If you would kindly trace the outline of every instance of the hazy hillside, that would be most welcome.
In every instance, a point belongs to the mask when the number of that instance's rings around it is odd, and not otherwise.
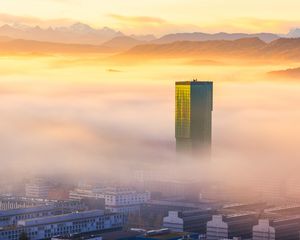
[[[293,78],[298,78],[299,80],[300,76],[300,67],[298,68],[294,68],[283,70],[273,71],[268,73],[269,76],[276,77]]]
[[[196,42],[192,41],[182,41],[166,44],[149,44],[137,46],[122,54],[121,56],[128,57],[141,57],[145,58],[150,57],[191,57],[195,58],[208,57],[212,57],[216,59],[220,57],[233,58],[245,57],[246,58],[253,58],[256,60],[270,60],[274,61],[287,60],[300,60],[300,39],[281,39],[275,40],[269,43],[266,43],[258,38],[245,38],[232,41],[225,40],[205,41]]]
[[[223,32],[212,34],[197,32],[193,32],[195,33],[181,33],[169,34],[162,37],[152,42],[161,44],[170,43],[178,41],[198,41],[219,40],[237,40],[243,38],[258,38],[263,41],[268,42],[270,42],[279,38],[279,36],[275,34],[269,33],[245,34],[247,33],[227,33]]]
[[[110,48],[116,50],[120,51],[124,51],[129,49],[135,46],[140,45],[146,43],[146,41],[143,41],[137,40],[134,38],[126,36],[118,36],[120,37],[116,37],[108,41],[103,44],[102,45],[102,46]]]
[[[68,53],[105,53],[113,51],[109,47],[91,45],[75,44],[68,44],[48,42],[44,42],[28,40],[24,40],[18,39],[19,40],[1,41],[0,39],[0,54],[16,54],[29,53],[42,54],[63,53],[61,54]]]
[[[254,34],[238,33],[229,33],[223,32],[212,34],[199,32],[189,33],[177,33],[165,35],[158,39],[152,34],[140,35],[133,34],[131,35],[127,35],[117,30],[111,28],[105,27],[97,29],[83,23],[78,22],[69,26],[52,27],[44,28],[37,26],[34,27],[21,24],[7,24],[0,26],[0,36],[6,36],[15,39],[21,39],[41,41],[65,43],[86,44],[100,45],[117,37],[129,37],[136,40],[164,44],[179,41],[197,41],[220,40],[235,40],[243,38],[251,38],[256,37],[266,42],[270,42],[280,37],[278,35],[271,33],[258,33]],[[287,36],[293,37],[298,36],[297,29],[290,32]],[[125,40],[124,47],[127,41]]]
[[[5,42],[13,40],[13,39],[6,36],[0,36],[0,42]]]
[[[270,43],[265,47],[261,53],[268,56],[269,55],[283,59],[300,59],[300,39],[298,38],[281,38]]]
[[[124,55],[130,56],[131,55],[156,56],[156,55],[165,56],[178,56],[178,57],[202,55],[219,54],[224,55],[233,54],[237,54],[241,55],[249,54],[253,55],[255,53],[260,49],[268,45],[263,41],[257,38],[247,38],[231,41],[227,40],[203,41],[196,42],[194,41],[180,41],[168,44],[149,44],[137,46],[124,53]]]
[[[139,60],[139,58],[188,58],[201,60],[201,59],[217,61],[219,58],[230,59],[240,58],[266,61],[280,61],[287,60],[296,61],[300,60],[300,39],[290,39],[284,38],[275,40],[269,43],[267,43],[258,38],[247,38],[230,41],[231,40],[195,41],[179,41],[167,44],[145,44],[145,42],[129,37],[122,36],[114,38],[102,45],[74,44],[59,43],[38,41],[18,39],[11,39],[7,37],[0,37],[0,54],[12,54],[33,53],[37,54],[74,53],[114,53],[124,51],[114,57],[124,57]]]

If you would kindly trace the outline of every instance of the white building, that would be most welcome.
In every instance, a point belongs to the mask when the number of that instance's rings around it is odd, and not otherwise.
[[[46,239],[50,239],[57,236],[65,236],[73,234],[85,233],[94,232],[100,232],[106,230],[117,230],[121,229],[124,224],[124,216],[121,214],[106,214],[100,210],[93,210],[95,211],[78,212],[67,214],[62,215],[39,218],[32,219],[28,220],[20,220],[14,228],[11,227],[6,229],[0,229],[0,240],[18,240],[22,233],[26,233],[27,237],[32,240]]]
[[[105,200],[105,207],[106,209],[116,213],[134,213],[139,212],[141,204],[142,204],[150,200],[150,193],[148,192],[140,192],[133,190],[125,188],[114,187],[112,188],[107,188],[99,189],[95,190],[96,197],[99,198],[104,198]]]
[[[253,228],[253,234],[252,239],[255,240],[275,240],[275,228],[271,226],[270,225],[269,220],[264,219],[260,219],[258,225],[255,225]]]
[[[259,221],[258,225],[254,226],[253,229],[253,240],[281,240],[292,239],[290,240],[299,239],[300,237],[300,215],[291,215],[289,216],[285,216],[275,217],[275,219],[273,215],[272,219],[266,220],[259,220]]]
[[[184,219],[179,216],[179,212],[177,211],[169,211],[168,216],[164,217],[163,220],[163,226],[164,228],[168,228],[175,232],[184,232]]]
[[[25,185],[25,191],[26,197],[35,198],[45,199],[48,198],[49,188],[51,187],[42,179],[38,178],[36,179],[35,179]]]
[[[254,212],[239,212],[241,213],[236,213],[224,215],[214,215],[211,221],[207,222],[207,240],[232,239],[233,238],[250,239],[252,235],[253,226],[257,224],[257,214]]]
[[[69,194],[69,199],[76,200],[80,200],[86,198],[96,198],[96,194],[90,189],[81,188],[77,188],[75,189],[70,191]]]
[[[223,223],[223,219],[222,215],[214,215],[212,218],[212,220],[207,222],[207,240],[212,240],[227,239],[228,237],[228,224],[224,222]]]
[[[210,209],[202,209],[204,210],[196,209],[198,210],[180,211],[169,211],[168,216],[164,217],[163,220],[163,227],[171,230],[175,232],[190,232],[204,234],[206,233],[206,225],[208,221],[212,219],[212,215],[216,212],[214,210]]]

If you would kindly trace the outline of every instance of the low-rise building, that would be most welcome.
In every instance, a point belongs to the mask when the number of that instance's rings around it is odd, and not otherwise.
[[[245,238],[248,239],[252,237],[252,229],[254,225],[258,223],[258,217],[256,213],[244,212],[246,213],[237,213],[225,215],[214,215],[211,221],[207,222],[207,240],[214,240],[235,238],[239,237],[243,239]]]
[[[65,202],[63,201],[59,202],[50,202],[46,205],[37,206],[33,207],[25,208],[20,208],[0,211],[0,227],[3,227],[16,225],[19,220],[22,220],[42,217],[59,215],[72,212],[73,211],[79,211],[84,210],[85,206],[81,203],[80,202],[68,201]]]
[[[253,227],[253,240],[299,240],[300,236],[300,215],[296,216],[294,216],[278,218],[270,220],[265,219],[259,220],[259,223]]]
[[[107,214],[100,210],[90,211],[78,212],[54,216],[45,217],[26,220],[20,220],[15,227],[6,228],[0,229],[0,240],[18,240],[23,232],[30,240],[49,239],[56,236],[69,236],[73,234],[78,234],[92,232],[96,232],[108,230],[119,230],[123,227],[124,223],[124,218],[123,214],[113,214],[111,213]]]
[[[48,198],[48,195],[50,187],[48,183],[43,179],[39,178],[35,178],[37,179],[34,179],[30,182],[25,185],[25,191],[26,197],[35,198],[45,199]]]
[[[178,232],[193,232],[198,233],[205,234],[206,230],[206,223],[212,219],[212,215],[216,213],[215,210],[208,209],[206,210],[202,210],[182,211],[183,212],[171,211],[169,212],[168,216],[164,217],[163,220],[163,226],[164,228],[168,228],[173,231]]]
[[[95,193],[97,198],[104,198],[105,200],[105,208],[110,211],[116,213],[126,213],[124,214],[138,213],[142,204],[150,200],[150,193],[148,192],[139,192],[131,189],[120,187],[108,187],[110,188],[105,188],[94,190]]]
[[[180,232],[174,232],[169,229],[165,229],[153,230],[145,232],[145,233],[133,239],[138,240],[183,240],[181,239],[193,240],[200,239],[199,236],[200,235],[196,233]]]
[[[77,188],[75,189],[70,191],[69,194],[69,199],[74,200],[81,200],[87,198],[96,198],[96,194],[92,191],[92,189]]]
[[[40,201],[36,199],[30,199],[22,197],[4,196],[2,197],[0,197],[0,210],[7,210],[11,209],[24,208],[37,206],[44,205],[44,201]]]

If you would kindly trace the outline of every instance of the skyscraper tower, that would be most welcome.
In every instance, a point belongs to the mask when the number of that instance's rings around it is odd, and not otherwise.
[[[212,121],[213,99],[213,84],[212,82],[192,80],[194,81],[190,81],[176,82],[176,124],[175,128],[176,142],[176,148],[178,153],[195,154],[210,154],[212,134]]]

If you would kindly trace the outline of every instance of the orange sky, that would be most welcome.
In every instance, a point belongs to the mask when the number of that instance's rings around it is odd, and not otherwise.
[[[127,33],[151,33],[162,34],[168,32],[193,31],[224,31],[235,32],[239,31],[250,32],[276,32],[285,33],[291,28],[300,26],[300,19],[298,11],[300,4],[299,0],[254,0],[250,1],[232,0],[141,0],[112,0],[108,1],[98,0],[28,0],[26,1],[20,0],[1,1],[0,16],[1,23],[10,23],[14,22],[45,26],[52,25],[69,24],[70,22],[79,21],[90,24],[95,27],[111,26]]]

